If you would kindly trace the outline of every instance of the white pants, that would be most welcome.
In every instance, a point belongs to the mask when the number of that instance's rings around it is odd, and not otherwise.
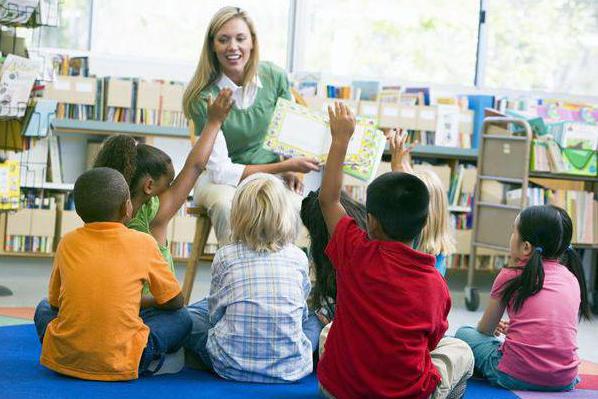
[[[457,385],[463,378],[467,379],[472,376],[474,368],[474,357],[470,347],[464,341],[451,337],[445,337],[440,340],[437,346],[431,353],[432,362],[441,375],[441,381],[430,399],[444,399]],[[320,357],[324,356],[324,345],[328,335],[332,323],[328,323],[321,331],[319,343],[319,353]],[[332,398],[332,395],[320,386],[323,397]]]
[[[196,185],[194,191],[194,203],[205,208],[209,216],[217,238],[219,247],[230,242],[231,232],[230,217],[232,201],[237,188],[229,185],[217,184],[210,182],[202,176]],[[289,190],[293,203],[298,213],[301,208],[301,202],[303,198],[298,194]],[[303,244],[304,231],[300,230],[299,238],[297,244]]]

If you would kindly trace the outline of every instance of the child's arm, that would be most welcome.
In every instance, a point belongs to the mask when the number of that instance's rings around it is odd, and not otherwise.
[[[320,207],[330,235],[334,232],[337,224],[347,213],[340,202],[340,197],[343,179],[342,167],[346,154],[350,139],[355,129],[355,120],[354,116],[348,107],[341,103],[335,102],[334,111],[330,105],[328,108],[330,122],[332,141],[325,168],[319,199]]]
[[[183,307],[184,303],[184,298],[181,292],[179,294],[167,302],[162,304],[158,304],[155,300],[153,296],[149,295],[145,295],[142,297],[141,308],[143,309],[147,308],[152,307],[163,310],[177,310]]]
[[[410,153],[413,147],[406,145],[406,140],[408,136],[407,132],[400,129],[398,130],[400,131],[394,130],[389,137],[391,153],[391,170],[394,172],[400,172],[413,173],[413,169],[410,160]]]
[[[154,229],[165,228],[170,220],[185,202],[201,173],[204,171],[209,158],[212,152],[216,137],[233,104],[231,97],[232,91],[226,88],[221,90],[216,99],[212,101],[210,96],[207,101],[207,121],[198,140],[193,147],[187,158],[183,168],[171,185],[170,188],[160,195],[160,207],[156,216],[152,222],[152,233],[155,234]]]
[[[505,310],[506,306],[500,301],[490,297],[488,305],[482,317],[477,326],[477,330],[482,333],[490,336],[494,335],[495,331],[498,327]]]

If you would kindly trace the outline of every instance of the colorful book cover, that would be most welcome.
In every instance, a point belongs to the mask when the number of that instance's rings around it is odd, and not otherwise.
[[[15,210],[19,208],[20,190],[20,168],[19,161],[13,160],[7,160],[0,164],[0,210]]]
[[[289,158],[298,157],[310,157],[318,160],[321,164],[325,163],[331,142],[330,130],[328,116],[322,113],[313,111],[305,107],[279,97],[268,131],[264,147],[278,154]],[[380,163],[386,140],[383,134],[377,129],[374,121],[370,119],[358,118],[356,128],[349,144],[344,168],[344,172],[361,180],[368,181],[373,178]]]

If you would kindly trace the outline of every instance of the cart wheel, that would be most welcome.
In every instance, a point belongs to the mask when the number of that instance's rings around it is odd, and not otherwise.
[[[598,315],[598,291],[594,291],[593,296],[593,305],[592,303],[591,309],[592,313]]]
[[[0,296],[9,296],[13,295],[13,292],[8,288],[4,286],[0,286]]]
[[[466,308],[470,311],[475,311],[478,309],[480,301],[479,292],[477,288],[471,288],[467,287],[465,290],[465,302]]]

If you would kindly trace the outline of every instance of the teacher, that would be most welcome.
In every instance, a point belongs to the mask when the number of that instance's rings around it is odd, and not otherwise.
[[[302,190],[302,184],[296,173],[305,173],[319,169],[317,161],[305,158],[294,158],[281,161],[279,156],[263,147],[269,124],[279,97],[292,100],[286,72],[272,63],[259,61],[259,44],[254,23],[245,11],[236,7],[224,7],[214,15],[207,30],[197,68],[184,94],[183,106],[186,117],[193,121],[196,135],[200,134],[207,120],[207,97],[215,98],[221,89],[230,88],[233,94],[234,105],[217,136],[213,150],[207,165],[207,172],[200,177],[195,187],[195,203],[206,208],[213,225],[220,246],[230,242],[230,210],[236,187],[243,179],[257,172],[279,174],[290,189],[298,193]],[[295,202],[300,206],[299,196],[295,194]]]

